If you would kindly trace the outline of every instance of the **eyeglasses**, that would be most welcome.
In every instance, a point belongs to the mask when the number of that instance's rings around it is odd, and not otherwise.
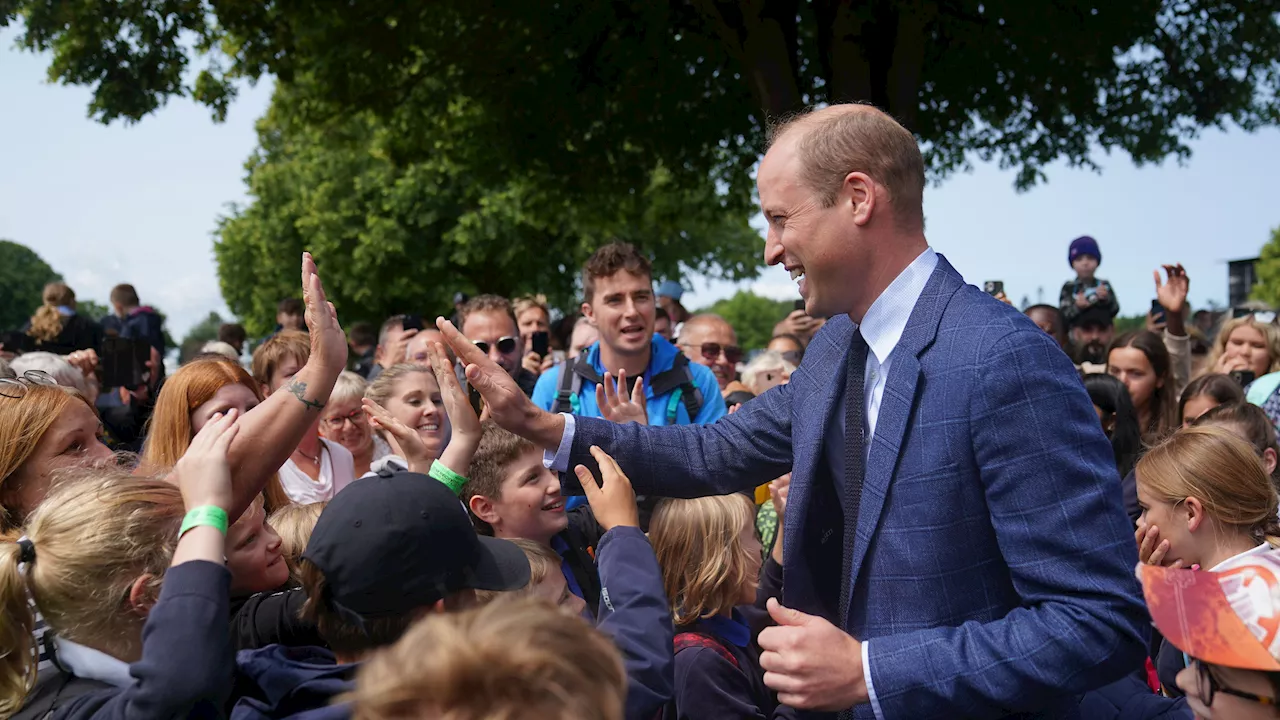
[[[718,343],[710,342],[706,342],[699,346],[685,345],[685,347],[695,347],[699,350],[704,359],[713,362],[719,358],[722,353],[729,363],[735,364],[741,360],[743,353],[741,348],[737,346],[723,346]]]
[[[354,411],[342,416],[326,418],[323,421],[327,429],[335,431],[339,430],[348,422],[358,427],[363,425],[365,416],[363,409],[357,409]]]
[[[507,355],[512,353],[516,350],[518,338],[511,336],[506,336],[499,339],[496,344],[498,352],[503,355]],[[482,341],[475,341],[474,344],[481,352],[487,355],[490,351],[490,343]]]
[[[53,386],[57,384],[56,380],[46,372],[37,370],[30,370],[23,373],[22,377],[0,379],[0,396],[13,399],[20,399],[24,397],[29,387],[35,385]]]
[[[1198,694],[1206,707],[1212,707],[1214,696],[1219,693],[1229,695],[1260,704],[1270,706],[1276,706],[1278,701],[1274,698],[1241,691],[1220,684],[1210,671],[1208,664],[1201,661],[1193,659],[1197,667],[1198,681]]]

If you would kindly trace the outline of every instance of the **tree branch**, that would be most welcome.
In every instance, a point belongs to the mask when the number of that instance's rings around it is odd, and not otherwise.
[[[769,116],[781,115],[796,109],[803,104],[796,72],[796,16],[799,0],[698,0],[697,7],[715,28],[730,55],[740,63],[756,103]]]

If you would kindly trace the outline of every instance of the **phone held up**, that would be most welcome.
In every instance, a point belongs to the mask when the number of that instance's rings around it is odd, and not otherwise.
[[[534,353],[540,358],[546,358],[549,349],[549,332],[545,331],[535,331],[531,337],[531,345],[530,352]]]
[[[1248,386],[1256,379],[1256,375],[1253,371],[1247,370],[1235,370],[1227,374],[1243,388]]]
[[[422,330],[424,326],[421,316],[411,315],[403,315],[402,328],[404,330]]]
[[[998,297],[1004,294],[1004,285],[1003,281],[986,281],[984,284],[984,291],[985,293],[994,297]]]
[[[1167,323],[1167,313],[1165,309],[1158,300],[1152,300],[1150,315],[1154,324],[1161,325]]]

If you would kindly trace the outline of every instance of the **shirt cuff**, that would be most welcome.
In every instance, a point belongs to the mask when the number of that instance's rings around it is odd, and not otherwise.
[[[559,446],[554,454],[544,449],[543,461],[544,467],[561,473],[568,472],[569,458],[575,434],[575,419],[572,414],[560,413],[565,422],[563,434]]]
[[[864,672],[864,677],[870,703],[872,707],[877,720],[884,720],[884,715],[877,698],[873,685],[869,659],[869,641],[862,641],[862,661]]]

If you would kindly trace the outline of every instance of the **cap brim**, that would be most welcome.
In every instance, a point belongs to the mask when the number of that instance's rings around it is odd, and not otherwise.
[[[510,541],[479,535],[480,547],[480,555],[477,563],[472,572],[472,589],[494,591],[513,591],[524,587],[530,582],[530,568],[527,556],[521,548]]]
[[[1267,569],[1250,566],[1218,572],[1198,571],[1141,565],[1138,572],[1153,622],[1164,638],[1184,653],[1201,661],[1226,667],[1266,671],[1279,671],[1280,665],[1264,643],[1277,644],[1277,619],[1274,607],[1258,607],[1250,611],[1257,614],[1255,625],[1265,637],[1259,638],[1240,617],[1224,590],[1221,576],[1253,572],[1253,579],[1275,587],[1276,577],[1264,578],[1255,575],[1260,570],[1266,574]]]

